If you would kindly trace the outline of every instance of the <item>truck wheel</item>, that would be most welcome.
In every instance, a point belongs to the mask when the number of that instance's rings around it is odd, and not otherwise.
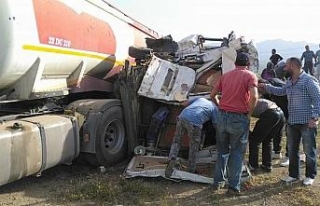
[[[108,165],[117,163],[122,160],[123,160],[126,154],[127,150],[127,142],[125,134],[125,129],[123,117],[123,113],[122,108],[118,106],[114,106],[107,110],[103,113],[98,126],[96,137],[96,157],[100,165]]]

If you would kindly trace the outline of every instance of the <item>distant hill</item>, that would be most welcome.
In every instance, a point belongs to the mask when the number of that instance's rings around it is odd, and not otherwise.
[[[305,45],[309,45],[311,50],[315,52],[319,49],[319,44],[314,43],[310,43],[303,41],[295,42],[291,41],[287,41],[280,39],[275,39],[273,40],[268,40],[257,43],[256,44],[259,54],[260,71],[266,67],[267,62],[268,62],[271,55],[271,51],[274,47],[277,51],[277,53],[281,55],[284,59],[284,60],[291,57],[296,57],[300,58],[302,54],[305,50]]]

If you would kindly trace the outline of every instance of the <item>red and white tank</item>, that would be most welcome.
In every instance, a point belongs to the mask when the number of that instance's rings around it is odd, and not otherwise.
[[[128,57],[128,46],[145,46],[145,37],[159,38],[157,33],[129,17],[103,0],[0,0],[0,95],[7,95],[19,99],[25,99],[44,96],[51,92],[51,96],[60,93],[99,90],[111,90],[113,84],[108,80],[118,72],[120,67]]]

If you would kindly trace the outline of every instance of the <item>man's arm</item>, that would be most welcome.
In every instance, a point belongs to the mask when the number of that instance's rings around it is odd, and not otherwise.
[[[258,90],[256,86],[254,86],[250,88],[249,91],[250,94],[249,105],[248,117],[252,117],[251,116],[256,105],[258,100]]]
[[[283,60],[283,57],[282,56],[278,54],[279,58],[279,61]]]
[[[302,61],[304,57],[305,52],[303,52],[301,57],[300,60]]]
[[[270,85],[272,84],[259,83],[259,88],[262,88],[263,89],[268,93],[278,96],[285,96],[286,94],[286,85],[285,85],[281,87],[277,87]]]
[[[218,106],[219,104],[218,93],[220,92],[215,88],[213,88],[213,89],[210,94],[210,95],[212,102]]]
[[[308,82],[307,88],[310,98],[311,98],[313,107],[312,107],[311,111],[312,115],[312,119],[317,120],[319,118],[320,112],[320,90],[319,83],[316,81],[312,79],[311,78]]]

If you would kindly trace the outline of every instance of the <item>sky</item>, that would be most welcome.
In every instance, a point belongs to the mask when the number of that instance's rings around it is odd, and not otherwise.
[[[247,41],[253,40],[256,42],[272,39],[281,39],[289,41],[304,41],[312,43],[320,43],[320,0],[105,0],[113,5],[141,23],[158,32],[163,36],[171,34],[174,40],[178,41],[191,34],[201,34],[207,37],[213,37],[217,38],[226,37],[231,31],[235,31],[237,36],[245,36]]]

